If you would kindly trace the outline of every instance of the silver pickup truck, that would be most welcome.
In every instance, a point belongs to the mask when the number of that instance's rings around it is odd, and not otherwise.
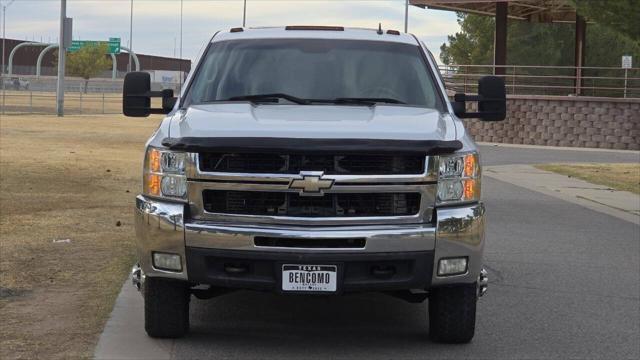
[[[505,119],[505,85],[498,76],[479,79],[477,95],[456,94],[450,101],[432,55],[417,37],[392,30],[310,26],[291,26],[274,28],[235,28],[214,34],[176,98],[171,90],[151,91],[149,74],[142,72],[127,73],[123,93],[123,113],[128,116],[167,115],[147,143],[143,171],[143,193],[136,197],[135,216],[138,262],[132,272],[134,285],[144,294],[146,332],[153,337],[181,337],[189,331],[189,297],[209,298],[242,289],[276,292],[283,295],[332,296],[355,292],[381,292],[413,302],[428,301],[430,337],[437,342],[468,343],[474,336],[476,301],[487,290],[487,275],[483,269],[484,207],[481,201],[481,170],[478,151],[460,119],[473,117],[493,121]],[[466,111],[466,102],[478,102],[473,113]],[[161,107],[151,107],[153,97],[161,98]]]

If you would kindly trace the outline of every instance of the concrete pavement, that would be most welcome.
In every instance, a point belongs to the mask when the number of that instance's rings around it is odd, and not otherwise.
[[[132,285],[129,279],[124,284],[115,304],[111,315],[95,350],[96,359],[144,359],[165,360],[170,359],[174,342],[155,339],[148,337],[144,329],[144,302],[142,296]]]
[[[541,170],[529,165],[501,165],[483,167],[483,175],[535,191],[589,208],[636,224],[640,224],[640,196],[630,192],[615,190],[605,186],[593,184],[579,179]]]
[[[482,165],[534,164],[546,163],[581,162],[594,162],[615,163],[640,162],[640,151],[612,150],[604,150],[585,148],[566,148],[542,146],[507,144],[479,143]]]
[[[490,274],[489,294],[479,301],[476,336],[470,345],[441,345],[428,342],[428,326],[425,304],[410,304],[381,294],[361,294],[342,297],[284,297],[266,293],[238,292],[206,301],[192,299],[191,332],[186,338],[178,340],[156,340],[146,337],[143,327],[142,297],[126,283],[94,354],[99,359],[279,358],[541,358],[640,358],[640,312],[640,227],[637,222],[614,215],[608,199],[600,210],[576,200],[571,185],[556,179],[543,186],[545,176],[527,167],[509,167],[484,168],[483,195],[487,208],[487,240],[485,262]],[[483,145],[483,163],[496,165],[515,164],[510,155],[523,158],[522,162],[634,161],[638,154],[629,152],[593,153],[579,151],[492,147],[487,151]],[[525,183],[521,176],[539,177],[536,181]]]

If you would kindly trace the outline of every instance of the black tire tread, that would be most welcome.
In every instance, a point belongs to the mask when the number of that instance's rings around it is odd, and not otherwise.
[[[148,335],[155,338],[178,338],[183,336],[189,331],[189,303],[190,297],[189,290],[186,283],[180,281],[154,278],[146,278],[144,285],[145,323],[145,329]]]
[[[438,288],[433,288],[429,297],[429,322],[430,326],[429,335],[433,341],[444,343],[467,343],[471,341],[474,335],[475,328],[477,293],[476,283]]]

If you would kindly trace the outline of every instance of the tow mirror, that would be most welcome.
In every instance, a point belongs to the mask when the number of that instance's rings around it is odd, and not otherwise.
[[[455,94],[452,106],[456,115],[460,118],[478,118],[484,121],[500,121],[506,119],[506,89],[504,81],[501,77],[493,76],[484,76],[478,82],[478,95]],[[478,112],[466,112],[466,101],[478,101]]]
[[[173,94],[173,90],[167,89],[160,91],[151,91],[151,87],[150,74],[145,72],[131,72],[126,74],[123,86],[123,112],[125,116],[136,117],[146,117],[150,114],[168,114],[173,108],[177,100]],[[151,108],[151,97],[162,97],[162,108]]]

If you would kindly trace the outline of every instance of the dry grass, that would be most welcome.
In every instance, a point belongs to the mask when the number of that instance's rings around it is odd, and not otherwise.
[[[640,163],[612,164],[588,163],[590,164],[551,164],[537,165],[536,167],[543,170],[550,171],[569,176],[574,177],[596,184],[607,186],[613,189],[627,191],[640,194]]]
[[[95,344],[134,258],[134,231],[132,221],[134,197],[140,188],[141,166],[145,141],[158,124],[160,118],[132,119],[118,115],[104,116],[71,116],[63,118],[52,116],[4,116],[0,119],[0,323],[0,358],[86,358],[91,356]],[[53,242],[70,238],[70,242]]]

